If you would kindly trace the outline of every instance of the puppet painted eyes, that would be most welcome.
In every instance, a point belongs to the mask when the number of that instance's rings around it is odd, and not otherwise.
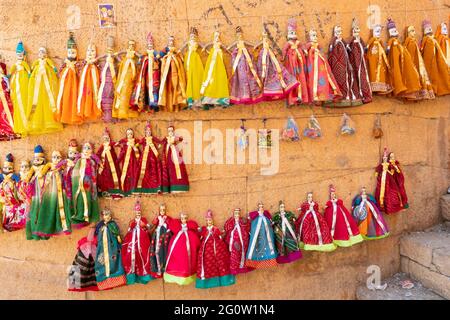
[[[380,25],[378,25],[374,27],[373,30],[373,34],[375,37],[379,37],[381,36],[381,32],[382,28]]]
[[[46,48],[42,47],[40,49],[39,47],[38,56],[38,57],[42,59],[42,58],[46,58],[47,56],[47,52]]]

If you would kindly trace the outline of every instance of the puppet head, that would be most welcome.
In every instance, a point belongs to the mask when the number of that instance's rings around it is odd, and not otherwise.
[[[313,28],[311,29],[310,30],[308,34],[309,37],[309,41],[313,43],[317,43],[318,41],[317,31]]]
[[[360,34],[360,29],[358,21],[356,18],[353,18],[352,23],[352,34],[355,38],[359,38]]]
[[[68,152],[68,159],[73,160],[79,155],[79,151],[78,144],[76,140],[77,139],[71,139],[69,143]]]
[[[38,58],[43,59],[47,58],[47,49],[44,47],[40,47],[38,50]]]
[[[381,36],[381,32],[383,28],[380,24],[376,24],[375,26],[374,24],[372,31],[373,37],[378,38],[382,37]]]
[[[423,31],[425,35],[431,35],[433,33],[431,21],[427,19],[425,21],[424,19],[422,26],[423,24]]]
[[[388,32],[390,37],[398,37],[399,34],[397,29],[396,26],[395,22],[390,18],[388,18],[387,26]]]
[[[69,34],[69,38],[67,42],[67,58],[72,61],[77,59],[77,46],[74,37],[74,35],[71,31]]]
[[[51,156],[52,162],[55,165],[59,163],[62,159],[62,156],[60,152],[58,151],[53,151],[52,154],[52,158]]]
[[[44,151],[41,145],[36,145],[38,146],[35,146],[34,150],[33,165],[38,166],[45,164],[45,156]]]
[[[3,174],[9,174],[13,172],[14,168],[14,159],[12,154],[10,153],[8,153],[5,158],[5,160],[3,164],[3,169],[2,167]]]
[[[336,25],[336,27],[335,25],[333,29],[334,37],[336,37],[338,39],[342,39],[342,27],[340,25]]]
[[[17,45],[16,48],[16,55],[17,59],[21,61],[25,59],[24,58],[26,54],[26,52],[22,41],[20,40]]]
[[[213,214],[211,210],[209,208],[208,210],[205,214],[206,223],[208,227],[213,226]]]
[[[290,40],[296,40],[298,37],[296,32],[297,30],[297,24],[295,19],[294,18],[290,18],[288,21],[288,23],[287,30],[288,28],[287,35],[287,39]]]

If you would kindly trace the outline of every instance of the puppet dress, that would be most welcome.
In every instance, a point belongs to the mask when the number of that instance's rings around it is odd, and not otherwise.
[[[354,219],[358,226],[360,233],[365,240],[370,240],[386,238],[389,234],[389,230],[387,225],[375,199],[372,195],[368,194],[366,198],[364,198],[360,195],[356,196],[352,202],[352,215]]]
[[[262,84],[257,74],[252,57],[251,56],[244,44],[238,43],[236,47],[233,51],[231,60],[232,66],[232,75],[230,80],[231,88],[230,103],[235,104],[253,104],[262,101],[262,91],[261,93]]]
[[[162,192],[161,181],[161,162],[159,159],[159,153],[156,146],[160,144],[160,142],[156,137],[144,137],[138,142],[143,148],[139,158],[138,168],[136,172],[138,176],[136,188],[134,188],[133,194],[154,194]]]
[[[285,62],[285,66],[289,74],[293,75],[296,79],[299,85],[290,91],[287,97],[287,103],[289,106],[301,103],[302,104],[307,104],[311,103],[309,95],[307,79],[307,68],[306,70],[307,62],[303,50],[298,40],[294,41],[290,40],[286,44],[283,49],[283,55]]]
[[[237,224],[233,216],[225,222],[224,230],[225,228],[225,240],[228,246],[228,249],[230,253],[230,272],[235,275],[241,273],[245,273],[253,270],[253,268],[247,267],[245,263],[246,261],[246,256],[248,248],[250,236],[250,222],[245,223],[244,219],[240,218]]]
[[[235,284],[235,275],[232,274],[230,270],[230,255],[226,243],[222,240],[220,231],[216,226],[208,227],[203,226],[200,232],[201,244],[198,253],[198,260],[197,271],[196,288],[206,289],[211,288],[231,285]]]
[[[42,237],[35,234],[34,232],[36,229],[37,221],[39,214],[40,206],[42,199],[42,194],[44,183],[45,177],[44,179],[45,174],[40,174],[45,166],[45,165],[39,166],[32,166],[33,174],[28,184],[31,200],[30,208],[29,213],[26,220],[26,240],[48,240],[50,237]]]
[[[302,258],[302,254],[300,250],[298,245],[298,241],[295,229],[295,216],[292,212],[286,211],[284,216],[279,212],[275,213],[273,217],[274,227],[275,240],[277,248],[279,254],[277,258],[277,263],[289,263],[297,260]]]
[[[56,116],[58,121],[65,124],[77,125],[82,123],[82,119],[77,111],[78,89],[79,80],[78,75],[80,68],[80,62],[66,59],[61,66],[59,74],[60,79],[59,84],[59,88],[57,98],[57,111]]]
[[[223,58],[223,52],[220,43],[215,43],[209,53],[204,69],[202,86],[200,91],[202,104],[206,109],[210,106],[217,106],[228,107],[230,104],[230,96],[228,84],[228,79],[226,69]]]
[[[77,245],[77,252],[75,256],[71,267],[70,268],[68,276],[68,291],[82,292],[89,291],[98,291],[97,282],[95,272],[95,261],[97,246],[96,247],[95,228],[91,228],[87,236],[80,239]]]
[[[27,102],[28,96],[28,84],[31,71],[29,66],[27,62],[22,60],[23,61],[17,61],[11,68],[10,72],[11,76],[10,83],[11,90],[10,94],[14,109],[13,111],[14,131],[16,134],[20,134],[22,137],[27,135],[28,119],[27,119],[29,111]]]
[[[200,241],[198,233],[198,224],[190,219],[184,226],[179,219],[171,219],[169,222],[169,227],[173,234],[169,244],[169,249],[166,264],[166,269],[163,277],[165,282],[171,283],[175,283],[179,285],[187,285],[193,282],[196,278],[197,264],[197,255],[200,248]]]
[[[304,250],[313,251],[324,251],[326,252],[335,250],[336,246],[333,242],[329,226],[323,216],[319,212],[319,207],[317,203],[312,203],[304,202],[301,206],[301,211],[297,220],[296,223],[297,234],[299,235],[299,247]]]
[[[127,278],[126,278],[122,263],[121,249],[121,245],[117,238],[120,237],[119,228],[115,221],[112,220],[107,223],[100,221],[96,226],[95,234],[97,241],[97,248],[95,260],[95,273],[97,284],[99,290],[106,290],[125,285],[127,284]]]
[[[150,271],[151,275],[155,278],[161,278],[165,270],[166,262],[167,257],[169,249],[169,244],[172,236],[172,232],[169,228],[170,217],[166,215],[159,215],[151,222],[154,229],[151,236],[150,251]]]
[[[131,109],[130,106],[130,100],[134,86],[136,77],[135,51],[127,51],[125,58],[120,62],[119,67],[115,88],[112,115],[113,118],[121,119],[125,119],[138,117],[138,112]]]
[[[4,230],[11,231],[19,230],[24,228],[26,223],[26,207],[22,205],[22,201],[20,199],[17,188],[17,185],[19,181],[19,177],[16,174],[12,173],[7,175],[4,174],[0,174],[0,207],[2,214],[2,225]]]
[[[375,198],[380,207],[381,210],[387,214],[393,214],[398,212],[404,209],[404,205],[402,201],[400,190],[395,179],[394,174],[395,170],[391,167],[389,163],[382,163],[377,166],[376,171],[377,182],[376,187],[375,194]]]
[[[399,163],[396,159],[393,163],[393,161],[388,162],[390,163],[389,170],[394,173],[394,178],[398,187],[401,200],[402,203],[404,208],[409,208],[408,197],[406,192],[405,185],[404,186],[405,180],[404,175]]]
[[[327,223],[330,229],[331,235],[334,244],[340,247],[349,247],[353,245],[361,242],[364,240],[360,233],[357,225],[353,219],[350,213],[344,205],[342,199],[338,199],[335,201],[331,200],[327,201],[326,206],[324,212],[324,216]]]
[[[450,76],[449,67],[450,61],[447,61],[447,54],[443,50],[433,35],[428,36],[424,36],[422,41],[421,50],[425,66],[429,76],[432,86],[434,93],[439,96],[450,94]]]
[[[100,77],[100,85],[98,93],[97,108],[102,109],[102,120],[107,123],[113,121],[112,112],[112,108],[113,108],[116,78],[116,72],[114,63],[114,59],[112,55],[108,53],[104,61],[100,65],[101,70]]]
[[[130,139],[125,138],[120,140],[117,144],[121,148],[118,160],[121,169],[120,184],[122,188],[122,192],[123,196],[130,196],[134,190],[136,186],[140,152],[138,148],[138,143],[135,142],[135,138],[128,140]],[[133,148],[137,148],[136,150]]]
[[[71,226],[70,222],[71,212],[70,200],[68,199],[64,190],[64,168],[51,165],[52,166],[45,176],[44,184],[42,192],[42,198],[39,210],[39,213],[35,229],[33,230],[33,234],[42,237],[49,237],[63,234],[67,235],[71,233]]]
[[[110,142],[106,145],[102,143],[97,151],[97,156],[100,160],[99,170],[98,168],[97,182],[98,192],[99,196],[103,196],[107,197],[110,196],[114,199],[122,197],[122,191],[120,183],[121,171],[118,163],[118,159],[115,151],[113,143]]]
[[[166,193],[168,192],[172,193],[183,192],[189,191],[189,181],[185,163],[183,159],[182,152],[176,148],[176,143],[181,142],[181,137],[166,137],[162,142],[164,153],[162,164],[162,192]]]
[[[100,74],[99,69],[96,63],[88,61],[83,61],[80,66],[81,70],[80,76],[78,96],[77,99],[77,114],[81,117],[82,121],[94,121],[98,120],[102,113],[102,111],[97,102],[100,83]]]
[[[372,92],[377,94],[384,95],[389,94],[393,90],[392,86],[390,82],[390,67],[386,53],[384,47],[379,38],[373,37],[368,41],[367,47],[366,56],[368,64],[368,72],[370,84]]]
[[[19,209],[19,212],[24,215],[18,219],[22,221],[18,224],[22,227],[20,228],[25,228],[27,219],[28,218],[31,204],[31,192],[29,184],[25,181],[26,176],[21,175],[19,180],[16,184],[17,199],[19,200],[21,209]]]
[[[201,106],[201,96],[200,91],[202,86],[204,70],[203,64],[199,53],[198,52],[198,44],[189,44],[187,53],[185,54],[184,63],[184,67],[186,71],[187,85],[186,91],[188,108],[196,108]]]
[[[246,266],[254,269],[267,268],[277,266],[277,261],[276,259],[278,255],[275,240],[270,213],[266,209],[263,213],[259,213],[256,211],[250,213],[251,229],[250,233],[249,246],[247,253],[247,257]]]
[[[150,246],[150,240],[147,227],[148,223],[144,217],[142,217],[138,223],[134,218],[130,223],[128,231],[124,238],[122,245],[122,261],[126,276],[127,284],[133,284],[137,283],[146,284],[153,279],[150,273],[150,254],[149,250]]]
[[[9,140],[14,139],[17,137],[14,131],[14,110],[12,101],[10,95],[9,81],[6,75],[6,66],[4,63],[0,62],[0,118],[0,140]]]

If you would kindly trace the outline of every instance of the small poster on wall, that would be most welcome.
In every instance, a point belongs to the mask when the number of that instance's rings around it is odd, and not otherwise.
[[[111,28],[116,26],[115,16],[114,5],[112,4],[98,4],[99,22],[101,28]]]

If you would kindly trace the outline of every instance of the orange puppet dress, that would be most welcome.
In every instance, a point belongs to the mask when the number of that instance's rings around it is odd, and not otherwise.
[[[440,96],[450,94],[450,78],[449,67],[448,62],[442,49],[438,42],[431,33],[430,35],[425,35],[422,41],[421,49],[423,57],[424,63],[431,81],[434,92],[437,96]]]
[[[61,67],[60,71],[60,75],[59,92],[57,98],[57,120],[65,124],[81,124],[82,120],[77,113],[78,82],[78,75],[79,61],[66,59]]]
[[[390,68],[386,54],[383,45],[378,37],[372,37],[369,41],[367,45],[367,51],[366,55],[368,63],[368,72],[371,88],[373,93],[382,94],[384,95],[389,93],[392,91],[392,87],[390,83],[390,75],[389,77]]]
[[[97,99],[99,90],[100,82],[100,75],[98,67],[93,61],[89,60],[82,61],[82,69],[80,77],[79,88],[77,102],[77,113],[83,121],[95,121],[101,116],[102,112],[97,103]]]
[[[447,62],[447,64],[450,68],[450,40],[448,36],[448,28],[446,23],[441,23],[437,28],[435,33],[435,37],[439,44],[443,52]],[[447,33],[442,33],[444,27],[447,31]]]

